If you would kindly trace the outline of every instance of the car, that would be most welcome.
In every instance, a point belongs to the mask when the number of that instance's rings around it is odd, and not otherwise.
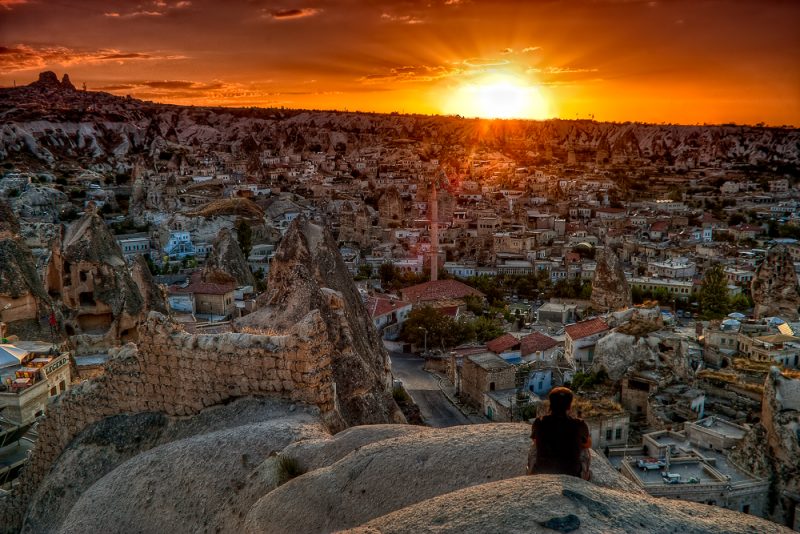
[[[662,478],[665,484],[681,484],[681,475],[676,473],[662,473]]]
[[[637,462],[637,466],[642,469],[647,470],[656,470],[665,467],[665,462],[661,460],[654,458],[650,457],[650,458],[639,459]]]

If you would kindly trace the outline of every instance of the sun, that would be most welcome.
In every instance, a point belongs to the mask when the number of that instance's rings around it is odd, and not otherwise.
[[[538,87],[528,84],[524,81],[510,76],[493,76],[460,86],[445,97],[445,113],[473,117],[496,119],[524,118],[529,119],[544,119],[548,117],[548,106]]]

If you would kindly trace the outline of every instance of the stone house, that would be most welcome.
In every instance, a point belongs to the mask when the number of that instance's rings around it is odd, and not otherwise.
[[[516,367],[495,354],[488,352],[464,357],[460,373],[460,393],[467,403],[480,408],[482,413],[487,413],[487,404],[484,393],[515,388]]]
[[[581,365],[591,364],[593,360],[595,347],[598,340],[608,333],[610,329],[607,323],[603,320],[599,318],[595,318],[569,325],[565,327],[565,356],[568,361],[573,361]]]
[[[236,289],[236,283],[216,283],[204,281],[199,271],[191,276],[189,283],[183,286],[174,285],[169,287],[168,292],[171,296],[176,295],[192,295],[194,300],[194,310],[196,314],[210,315],[213,320],[216,316],[229,317],[236,311],[234,294]]]

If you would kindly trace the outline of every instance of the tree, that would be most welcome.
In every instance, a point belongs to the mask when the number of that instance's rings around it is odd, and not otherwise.
[[[381,281],[383,285],[387,285],[391,283],[397,276],[396,269],[393,264],[389,263],[384,263],[379,266],[378,273],[380,277]]]
[[[400,337],[404,341],[421,347],[427,342],[427,348],[447,348],[452,347],[470,338],[472,333],[468,324],[462,321],[457,321],[429,306],[412,309],[403,325]]]
[[[724,317],[729,311],[730,305],[727,284],[727,280],[724,273],[722,265],[716,264],[707,270],[703,278],[702,286],[700,290],[699,298],[701,309],[705,318],[711,319]]]
[[[249,224],[243,219],[239,219],[236,223],[235,228],[237,235],[237,239],[241,248],[245,258],[248,258],[252,249],[252,231]]]
[[[496,321],[486,317],[478,317],[469,324],[471,330],[470,334],[474,335],[475,339],[479,342],[483,343],[502,336],[505,332],[501,326]]]

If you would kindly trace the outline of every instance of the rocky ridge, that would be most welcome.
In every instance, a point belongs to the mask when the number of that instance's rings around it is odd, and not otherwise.
[[[406,422],[391,395],[391,375],[387,352],[371,321],[360,296],[338,251],[338,247],[327,229],[300,216],[292,222],[271,263],[267,292],[259,298],[261,308],[237,321],[237,327],[257,329],[267,326],[278,331],[287,331],[314,310],[329,327],[326,333],[338,356],[332,361],[332,371],[337,387],[350,392],[339,399],[339,412],[350,425],[356,420],[363,423]]]
[[[255,279],[240,247],[232,232],[227,228],[222,228],[213,242],[212,252],[207,259],[203,271],[203,279],[221,280],[230,277],[238,286],[255,285]]]
[[[0,129],[0,159],[31,155],[49,168],[58,162],[81,160],[83,167],[103,172],[129,170],[142,158],[161,167],[179,166],[182,147],[191,146],[208,149],[224,146],[247,155],[262,150],[303,149],[317,144],[326,152],[342,142],[349,150],[382,145],[396,139],[415,139],[451,145],[469,145],[482,142],[498,146],[509,136],[526,139],[530,146],[565,160],[571,150],[581,161],[596,162],[601,151],[617,163],[642,159],[697,166],[708,160],[740,164],[796,164],[800,159],[800,130],[743,126],[695,126],[599,123],[592,121],[508,121],[487,125],[479,120],[438,117],[272,109],[244,109],[192,108],[157,104],[96,92],[72,90],[68,78],[60,83],[54,73],[44,73],[41,80],[26,87],[0,89],[0,111],[4,112],[4,122]]]

